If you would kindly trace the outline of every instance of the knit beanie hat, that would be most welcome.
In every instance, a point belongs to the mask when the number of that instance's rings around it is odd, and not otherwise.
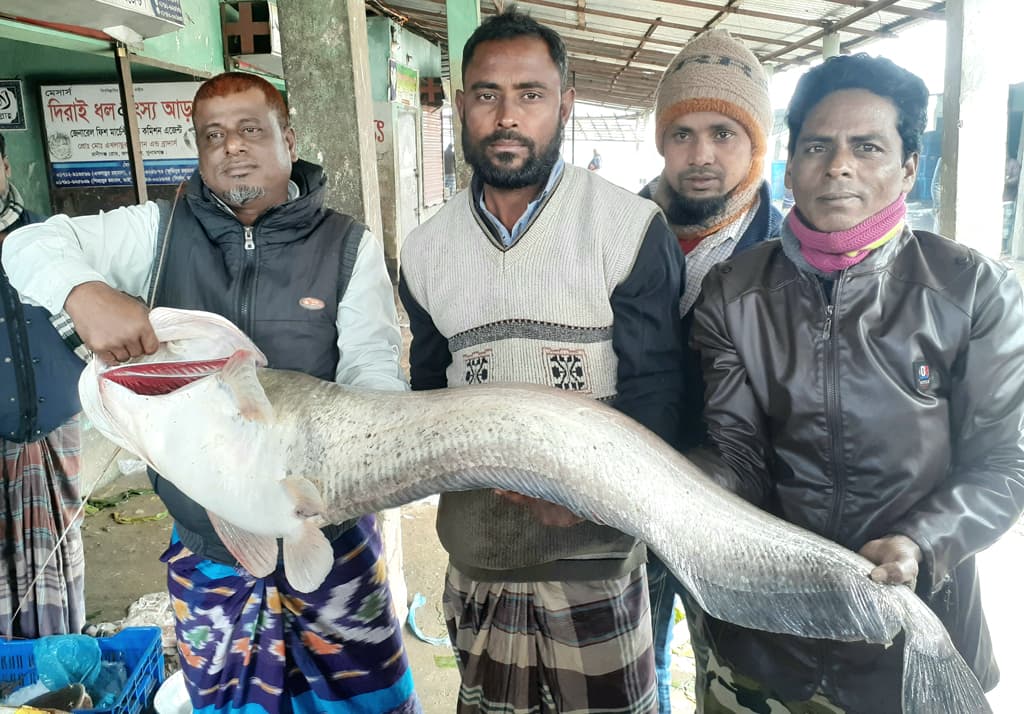
[[[712,30],[698,36],[685,45],[668,66],[659,84],[656,106],[656,145],[660,154],[664,155],[664,135],[674,120],[686,114],[698,112],[716,112],[730,117],[744,127],[752,144],[752,159],[749,173],[733,191],[730,214],[717,221],[717,226],[705,226],[716,230],[752,204],[761,182],[768,135],[772,124],[772,113],[767,78],[761,64],[750,50],[724,30]]]

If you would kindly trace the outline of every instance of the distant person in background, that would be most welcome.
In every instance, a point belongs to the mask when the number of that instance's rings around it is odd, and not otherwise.
[[[1003,201],[1014,201],[1016,197],[1020,174],[1021,167],[1017,159],[1011,156],[1007,156],[1005,164]]]
[[[452,196],[455,192],[455,172],[456,168],[454,147],[452,142],[449,142],[443,154],[444,190],[444,194],[446,199]]]
[[[587,167],[588,170],[593,171],[599,171],[602,167],[602,158],[597,149],[595,148],[593,151],[593,156]]]
[[[3,499],[0,538],[3,571],[0,575],[0,636],[24,638],[79,632],[85,623],[84,555],[80,525],[82,520],[79,481],[80,430],[77,415],[80,409],[76,382],[85,363],[62,340],[45,309],[22,304],[5,271],[0,271],[0,388],[0,449],[3,453],[0,495]],[[11,171],[4,138],[0,133],[0,255],[6,236],[17,228],[43,220],[24,209],[18,190],[8,181]]]

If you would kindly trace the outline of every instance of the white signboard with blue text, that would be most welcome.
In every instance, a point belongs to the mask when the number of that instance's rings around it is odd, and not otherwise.
[[[40,87],[48,153],[54,185],[60,187],[87,186],[93,187],[130,185],[129,152],[119,92],[116,84],[48,85]],[[191,120],[191,101],[200,83],[194,82],[136,83],[134,92],[146,183],[152,185],[174,185],[188,178],[198,164],[194,131]]]

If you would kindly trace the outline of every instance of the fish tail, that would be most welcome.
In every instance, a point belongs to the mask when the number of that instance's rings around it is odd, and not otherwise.
[[[903,600],[908,604],[905,629],[903,697],[903,714],[933,714],[937,712],[964,714],[993,714],[979,681],[956,649],[944,627],[932,627],[933,623],[940,624],[937,618],[920,618],[920,608],[929,609],[909,588],[902,588],[907,591]],[[917,605],[910,605],[909,597],[916,601]]]

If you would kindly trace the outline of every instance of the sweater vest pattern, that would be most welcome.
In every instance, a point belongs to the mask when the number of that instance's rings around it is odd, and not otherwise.
[[[410,291],[448,341],[452,361],[447,371],[448,387],[505,382],[525,382],[563,389],[607,401],[615,399],[618,361],[612,347],[613,317],[610,296],[630,274],[649,224],[659,211],[655,205],[583,170],[566,165],[565,172],[529,227],[511,247],[505,248],[493,236],[472,205],[471,191],[462,191],[434,217],[407,237],[402,256],[403,273]],[[438,517],[438,533],[454,564],[475,579],[488,579],[487,570],[506,579],[554,579],[543,566],[561,560],[590,560],[594,566],[586,570],[593,578],[610,577],[635,552],[636,542],[618,531],[588,522],[567,529],[541,527],[530,513],[485,490],[442,495]]]

